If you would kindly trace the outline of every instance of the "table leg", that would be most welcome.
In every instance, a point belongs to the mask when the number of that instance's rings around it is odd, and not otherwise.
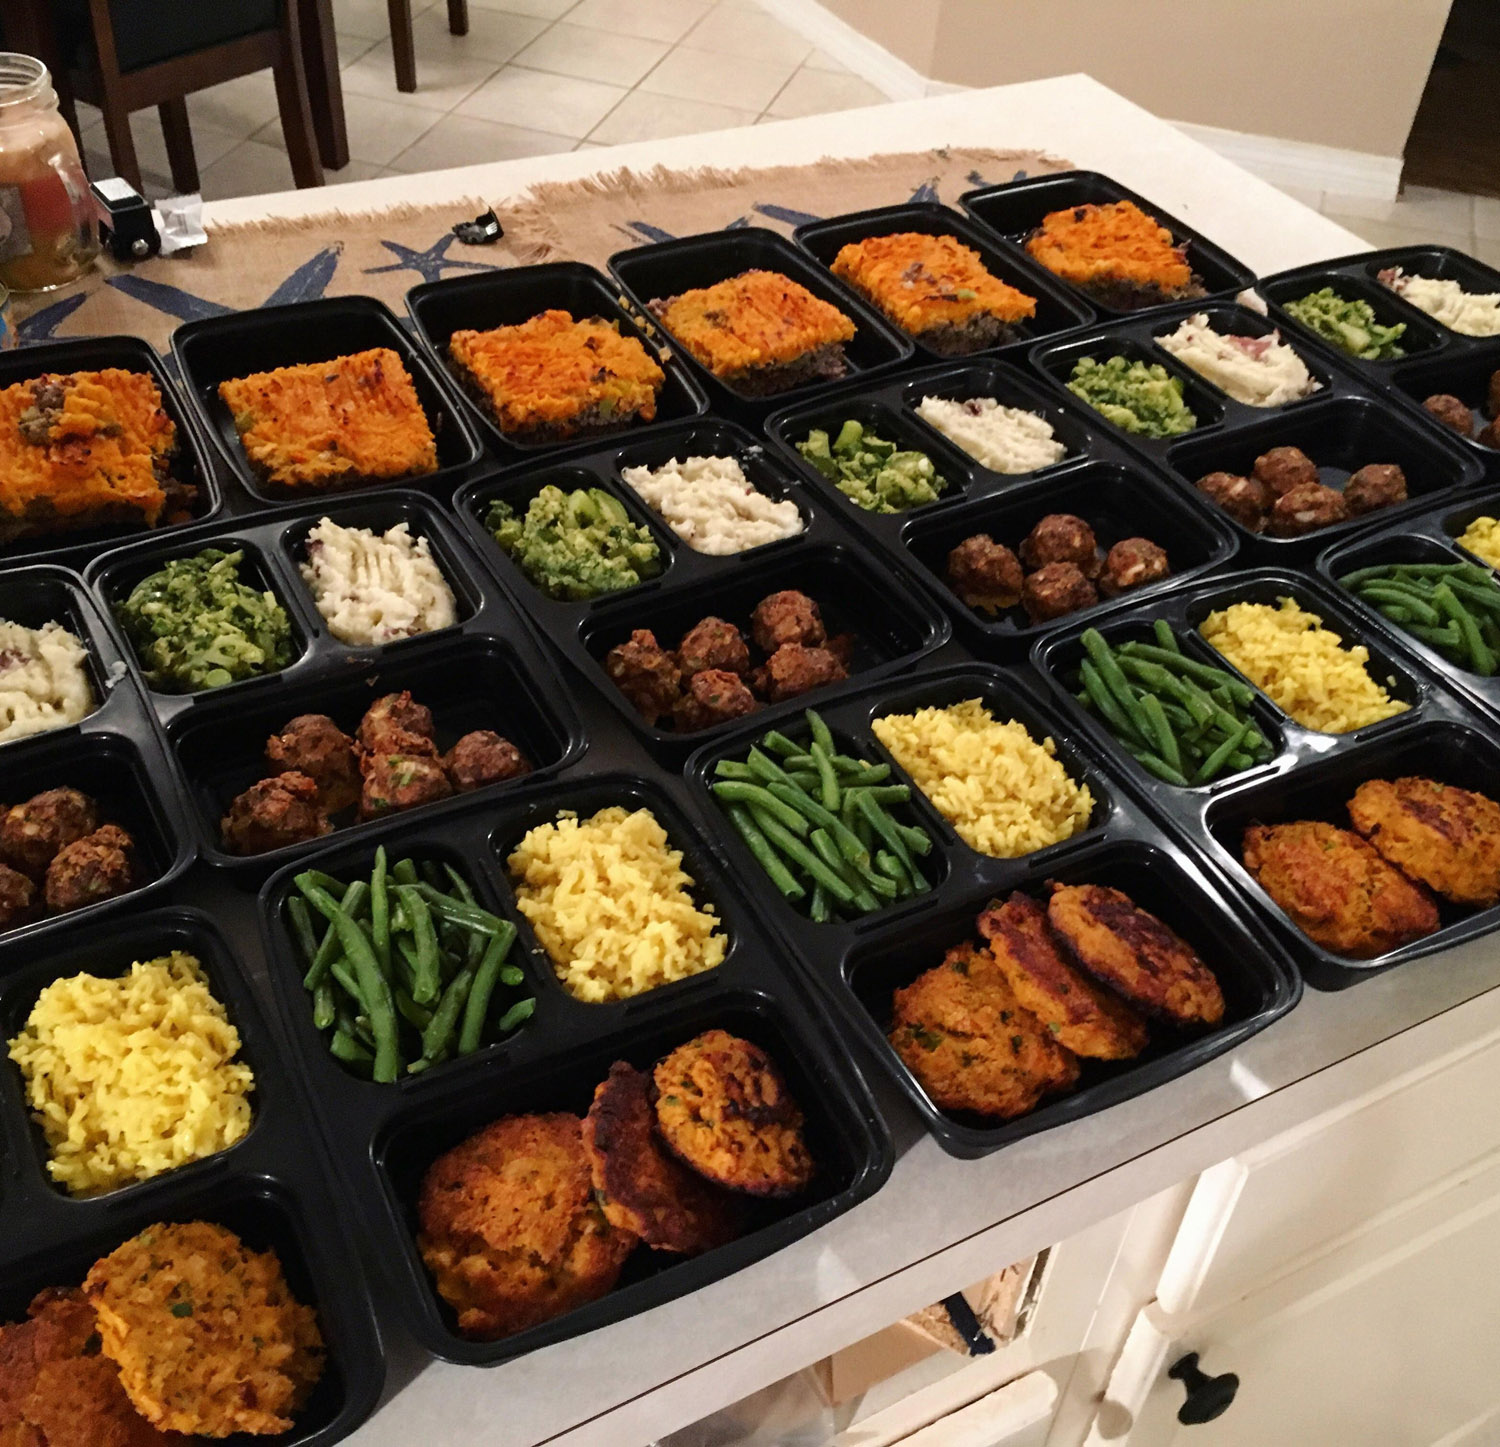
[[[332,6],[332,0],[302,0],[299,17],[306,84],[322,166],[332,170],[342,169],[350,159]]]

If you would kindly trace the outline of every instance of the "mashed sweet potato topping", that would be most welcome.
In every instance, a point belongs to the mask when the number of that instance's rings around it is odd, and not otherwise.
[[[328,488],[435,473],[438,463],[433,433],[412,381],[399,356],[389,348],[376,348],[323,362],[293,365],[222,382],[218,392],[230,411],[251,467],[267,482],[284,487]]]
[[[891,320],[908,332],[919,334],[936,326],[960,324],[986,314],[1009,324],[1035,316],[1036,300],[991,274],[978,253],[953,237],[910,232],[868,238],[841,248],[831,270],[874,302]]]
[[[150,375],[114,368],[97,371],[44,375],[0,389],[0,541],[29,534],[132,521],[154,526],[167,503],[166,472],[177,442],[175,425],[164,410],[160,391]]]
[[[820,349],[849,342],[855,336],[856,326],[844,313],[783,274],[762,270],[752,270],[705,288],[694,288],[653,307],[663,324],[692,355],[718,377],[725,378],[753,369],[786,365]]]
[[[1129,200],[1102,205],[1082,205],[1050,213],[1026,243],[1027,251],[1051,272],[1081,287],[1100,282],[1123,282],[1140,286],[1155,284],[1166,292],[1191,286],[1194,278],[1182,248],[1174,245],[1170,231]]]
[[[552,308],[521,323],[483,331],[461,330],[453,333],[448,345],[451,358],[488,402],[501,429],[508,433],[546,431],[561,435],[571,430],[637,418],[647,422],[655,418],[657,393],[666,376],[637,338],[621,334],[618,324],[596,317],[576,321],[568,311]]]

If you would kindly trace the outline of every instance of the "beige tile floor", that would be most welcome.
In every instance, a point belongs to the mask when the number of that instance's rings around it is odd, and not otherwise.
[[[365,179],[527,155],[548,154],[880,104],[886,96],[750,0],[471,0],[469,35],[449,35],[444,0],[414,0],[419,89],[408,96],[396,91],[385,0],[334,0],[352,160],[329,181]],[[288,189],[293,185],[269,72],[202,91],[188,100],[204,195],[210,199]],[[1287,187],[1290,192],[1378,246],[1437,239],[1500,265],[1500,200],[1410,187],[1395,203]],[[142,112],[131,120],[149,192],[169,192],[165,151],[155,112]],[[109,173],[103,128],[95,113],[85,118],[84,140],[93,175]]]

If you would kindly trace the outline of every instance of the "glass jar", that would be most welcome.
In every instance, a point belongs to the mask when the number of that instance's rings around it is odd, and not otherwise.
[[[79,278],[99,252],[94,209],[74,137],[59,111],[49,72],[39,60],[22,54],[0,52],[0,284],[15,292],[46,291]]]

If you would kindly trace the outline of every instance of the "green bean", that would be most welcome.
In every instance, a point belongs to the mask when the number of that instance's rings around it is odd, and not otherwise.
[[[1249,730],[1250,724],[1248,718],[1238,732],[1229,736],[1211,753],[1204,760],[1192,777],[1192,784],[1199,785],[1212,781],[1222,770],[1230,756],[1237,751],[1245,733]]]
[[[329,973],[333,980],[357,1006],[364,1009],[364,1002],[361,988],[346,958],[342,956],[331,965]]]
[[[1431,628],[1424,625],[1411,625],[1407,631],[1436,649],[1447,649],[1462,652],[1463,642],[1460,630],[1456,623],[1450,622],[1437,628]]]
[[[1190,782],[1180,771],[1175,769],[1151,752],[1134,748],[1127,745],[1127,750],[1147,770],[1166,782],[1185,787]]]
[[[516,965],[508,963],[502,966],[499,978],[501,983],[511,988],[517,987],[524,983],[524,972]]]
[[[1137,696],[1122,672],[1120,662],[1098,630],[1090,628],[1081,635],[1081,642],[1108,690],[1131,721],[1133,726],[1142,739],[1149,741],[1152,736],[1151,729]]]
[[[315,990],[325,980],[332,962],[339,956],[340,950],[338,935],[330,921],[323,939],[303,979],[304,986],[309,990]]]
[[[1222,669],[1182,655],[1136,641],[1121,644],[1121,652],[1144,661],[1157,663],[1187,677],[1203,682],[1211,687],[1222,685],[1229,688],[1236,702],[1247,705],[1253,701],[1254,694],[1251,688]]]
[[[1494,676],[1496,669],[1496,657],[1481,637],[1475,620],[1445,582],[1436,587],[1433,594],[1434,603],[1449,620],[1457,624],[1473,670],[1485,677]]]
[[[932,840],[926,831],[920,827],[903,825],[898,822],[897,827],[909,850],[920,857],[924,857],[932,850]]]
[[[1183,772],[1179,745],[1171,726],[1165,715],[1159,698],[1153,694],[1146,694],[1142,700],[1142,707],[1151,725],[1159,746],[1158,754],[1169,766],[1179,773]]]
[[[929,887],[925,878],[913,865],[900,831],[887,814],[868,793],[861,800],[860,806],[878,836],[882,838],[910,876],[917,893],[927,892]]]
[[[335,1058],[350,1064],[363,1065],[371,1065],[375,1057],[354,1039],[350,1034],[341,1029],[335,1031],[330,1041],[329,1049]]]
[[[764,748],[787,757],[803,753],[802,746],[793,741],[783,733],[777,730],[771,730],[761,737],[760,744]]]
[[[1493,615],[1500,614],[1500,589],[1492,582],[1485,585],[1479,585],[1456,578],[1447,580],[1446,585],[1457,597]]]
[[[416,886],[420,881],[415,862],[409,858],[404,858],[391,867],[391,874],[397,883]]]
[[[786,827],[801,837],[809,832],[809,821],[795,808],[779,799],[762,784],[731,781],[720,781],[711,786],[716,796],[726,802],[753,805],[772,814]]]
[[[819,793],[821,782],[816,772],[792,771],[785,775],[789,782],[809,795]]]
[[[287,899],[287,912],[291,920],[293,933],[302,956],[305,968],[311,968],[318,955],[319,942],[313,929],[308,904],[304,898],[293,896]]]
[[[1399,604],[1386,603],[1375,605],[1382,616],[1389,620],[1404,626],[1410,623],[1418,621],[1409,607]]]
[[[474,971],[466,967],[458,973],[443,992],[441,1000],[428,1025],[422,1033],[421,1058],[432,1061],[453,1044],[459,1017],[467,1001],[475,975]]]
[[[820,885],[815,885],[809,908],[809,918],[816,923],[823,923],[829,921],[832,912],[827,891]]]
[[[868,768],[873,768],[862,760],[843,754],[833,754],[831,758],[831,762],[837,774],[844,778],[860,779]]]
[[[417,893],[436,916],[467,929],[491,936],[502,933],[507,927],[507,922],[480,906],[466,904],[424,883],[419,883],[415,887]]]
[[[534,1013],[537,1003],[535,998],[528,998],[512,1005],[501,1017],[497,1023],[495,1033],[497,1037],[503,1036],[515,1030]]]
[[[803,898],[806,892],[786,867],[781,858],[757,826],[748,808],[740,804],[731,804],[728,809],[729,816],[756,860],[781,893],[791,901]]]
[[[837,749],[831,732],[822,716],[815,709],[805,709],[804,718],[814,744],[820,744],[830,757],[836,753]]]
[[[1163,619],[1155,619],[1152,625],[1154,635],[1157,641],[1157,646],[1178,656],[1182,656],[1182,650],[1179,642],[1169,623]]]
[[[347,887],[344,883],[323,871],[315,869],[310,869],[302,872],[296,877],[298,881],[306,881],[322,889],[337,902],[343,902]]]
[[[784,757],[781,761],[781,767],[789,773],[800,770],[806,771],[811,770],[815,771],[816,766],[813,755],[810,751],[805,750],[794,755]]]
[[[752,747],[748,753],[745,762],[757,779],[764,783],[787,782],[787,776],[784,770],[758,748]]]
[[[864,761],[857,761],[860,765],[859,770],[851,775],[856,779],[859,786],[867,786],[881,783],[890,778],[891,771],[890,765],[884,763],[876,764],[870,764]],[[835,766],[838,767],[838,761],[835,759]]]
[[[387,887],[387,857],[383,844],[376,849],[373,869],[370,881],[370,907],[372,946],[384,972],[389,975],[392,963],[389,918],[389,903]]]
[[[864,786],[864,792],[874,801],[883,805],[909,802],[911,795],[910,785],[885,785],[883,786]]]
[[[724,759],[716,763],[714,772],[716,777],[720,779],[738,781],[753,781],[756,776],[749,766],[740,762]]]
[[[1370,584],[1360,589],[1357,596],[1373,604],[1391,604],[1399,606],[1414,614],[1417,620],[1431,626],[1437,626],[1442,620],[1437,609],[1413,589],[1392,584]]]
[[[425,1029],[432,1017],[432,1012],[416,1004],[407,990],[398,986],[392,991],[398,1013],[410,1024],[419,1031]]]
[[[841,788],[832,764],[830,752],[822,743],[815,741],[812,747],[812,754],[820,782],[821,801],[826,809],[833,811],[839,810],[841,799]],[[813,716],[809,710],[809,716]]]
[[[452,886],[453,893],[457,895],[462,902],[471,906],[477,906],[477,902],[472,889],[468,882],[459,870],[450,865],[445,863],[443,869]]]
[[[505,959],[514,941],[515,932],[513,928],[509,938],[491,937],[476,969],[472,985],[468,993],[457,1048],[460,1055],[471,1053],[480,1047],[485,1019],[493,992],[502,975]]]
[[[318,984],[313,992],[313,1021],[315,1028],[321,1031],[329,1028],[334,1023],[336,1010],[332,987],[326,979]]]
[[[412,991],[413,998],[418,1004],[429,1005],[438,999],[441,990],[438,941],[432,914],[425,899],[418,892],[418,886],[401,884],[396,888],[403,909],[411,921],[416,953],[414,962],[415,980]]]
[[[882,849],[875,854],[875,868],[902,887],[905,892],[911,892],[911,876],[897,857],[887,850]]]
[[[755,821],[768,840],[785,856],[802,868],[815,884],[819,884],[841,904],[853,904],[856,892],[795,835],[784,829],[774,817],[756,810],[751,806]]]
[[[357,921],[325,891],[313,884],[301,889],[311,905],[331,920],[337,930],[344,953],[352,967],[369,1017],[376,1045],[372,1078],[383,1083],[395,1080],[401,1068],[401,1061],[394,1006],[389,983],[381,970],[370,943]]]
[[[1080,661],[1080,678],[1083,685],[1085,697],[1113,732],[1123,739],[1137,739],[1144,744],[1145,740],[1139,736],[1132,719],[1128,716],[1105,684],[1097,669],[1089,658]]]
[[[813,824],[827,829],[852,863],[868,863],[868,851],[835,813],[826,808],[818,801],[788,785],[773,784],[768,786],[772,795],[799,811]]]

